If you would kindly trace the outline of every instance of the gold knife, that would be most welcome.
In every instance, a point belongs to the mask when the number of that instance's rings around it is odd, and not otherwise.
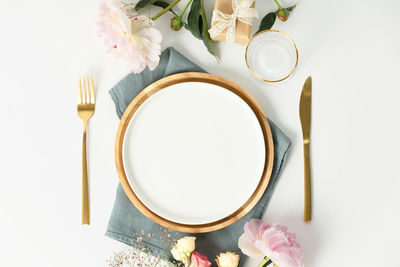
[[[303,139],[304,161],[304,221],[307,222],[311,221],[312,208],[311,203],[311,183],[310,160],[310,154],[309,150],[310,138],[311,114],[312,83],[311,75],[307,79],[303,87],[300,99],[299,109],[300,119],[302,126]]]

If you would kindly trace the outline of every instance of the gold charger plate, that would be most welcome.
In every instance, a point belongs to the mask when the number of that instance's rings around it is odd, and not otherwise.
[[[115,159],[117,172],[122,186],[126,194],[132,203],[146,216],[153,221],[163,226],[180,232],[197,233],[201,233],[213,231],[220,229],[232,224],[244,216],[255,206],[262,196],[268,184],[272,172],[274,153],[273,140],[269,124],[261,108],[254,98],[245,90],[238,85],[224,78],[210,74],[193,72],[188,72],[169,76],[159,80],[148,86],[137,95],[127,108],[120,122],[117,132],[115,144]],[[255,191],[245,203],[233,213],[219,220],[208,223],[200,224],[186,224],[172,221],[162,217],[150,210],[139,198],[134,192],[128,180],[124,165],[123,154],[123,147],[125,134],[129,124],[135,113],[144,102],[157,92],[172,85],[184,82],[199,82],[212,84],[226,89],[238,96],[249,106],[254,113],[260,125],[263,134],[265,146],[265,163],[263,172]]]

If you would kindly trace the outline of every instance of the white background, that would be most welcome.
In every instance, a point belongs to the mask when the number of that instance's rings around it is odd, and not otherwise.
[[[281,84],[264,85],[251,77],[244,63],[244,46],[217,43],[221,64],[208,54],[200,41],[194,38],[186,31],[174,32],[168,29],[169,14],[157,21],[157,26],[164,34],[163,47],[172,46],[209,72],[231,79],[246,88],[261,104],[266,114],[278,124],[292,140],[293,146],[286,167],[266,212],[265,220],[287,225],[296,235],[303,249],[306,266],[399,266],[400,210],[399,136],[400,88],[398,81],[400,53],[400,2],[395,0],[375,1],[371,0],[337,1],[302,0],[286,23],[277,22],[274,27],[290,34],[297,43],[300,55],[298,67],[291,79]],[[0,244],[1,266],[104,266],[106,258],[125,246],[104,236],[114,199],[117,179],[114,163],[113,147],[118,121],[108,90],[127,74],[125,66],[106,53],[102,43],[96,38],[94,23],[98,0],[40,1],[1,1],[0,6],[0,215]],[[91,211],[91,226],[81,226],[81,122],[76,113],[77,76],[91,72],[95,77],[97,96],[96,112],[89,125],[88,146]],[[314,210],[312,223],[303,223],[303,168],[301,130],[298,115],[298,105],[301,88],[308,75],[313,76],[312,159]],[[272,0],[258,0],[257,7],[262,16],[275,8]],[[210,19],[213,1],[205,0]],[[259,26],[256,21],[253,31]]]

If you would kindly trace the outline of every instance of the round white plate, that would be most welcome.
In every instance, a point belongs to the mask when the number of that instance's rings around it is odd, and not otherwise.
[[[182,232],[199,233],[214,231],[232,224],[247,214],[259,201],[268,185],[273,166],[273,139],[268,122],[261,108],[252,96],[237,84],[218,76],[204,73],[190,72],[172,75],[155,82],[144,89],[130,103],[120,121],[115,142],[115,162],[121,184],[126,194],[133,204],[146,216],[155,222],[165,227]]]
[[[266,154],[262,129],[252,109],[237,95],[217,85],[198,82],[185,82],[172,85],[156,93],[144,102],[135,113],[126,131],[123,146],[123,161],[127,178],[132,189],[142,203],[159,216],[172,221],[185,224],[203,224],[216,221],[230,215],[242,206],[255,191],[263,173]]]

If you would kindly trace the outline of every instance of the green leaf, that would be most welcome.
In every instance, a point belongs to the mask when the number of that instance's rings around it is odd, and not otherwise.
[[[160,0],[156,0],[158,1],[153,1],[152,5],[160,7],[164,9],[168,7],[170,4],[168,2]],[[168,10],[173,13],[176,17],[178,16],[172,9]]]
[[[295,5],[285,8],[289,11],[291,11],[297,6]]]
[[[203,0],[193,0],[189,14],[188,13],[187,24],[185,24],[185,28],[189,30],[195,37],[202,40],[207,49],[209,53],[215,56],[215,51],[212,45],[212,41],[208,32],[208,25],[206,15],[204,8],[204,4]]]
[[[216,56],[214,48],[212,44],[212,41],[208,31],[208,25],[206,15],[203,7],[201,12],[202,24],[203,27],[202,31],[202,38],[203,42],[207,48],[210,54]]]
[[[155,2],[155,0],[141,0],[136,4],[135,9],[137,10],[141,9],[147,6],[148,5],[153,4],[151,3]]]
[[[160,7],[164,9],[168,7],[169,5],[169,3],[165,1],[154,1],[152,4],[156,6]]]
[[[190,11],[187,18],[187,27],[186,27],[192,34],[194,36],[199,39],[201,39],[200,21],[201,21],[200,17],[201,1],[202,0],[193,0]]]
[[[257,33],[264,30],[268,30],[271,29],[276,19],[276,12],[272,12],[268,14],[262,19],[258,32],[257,30]]]

